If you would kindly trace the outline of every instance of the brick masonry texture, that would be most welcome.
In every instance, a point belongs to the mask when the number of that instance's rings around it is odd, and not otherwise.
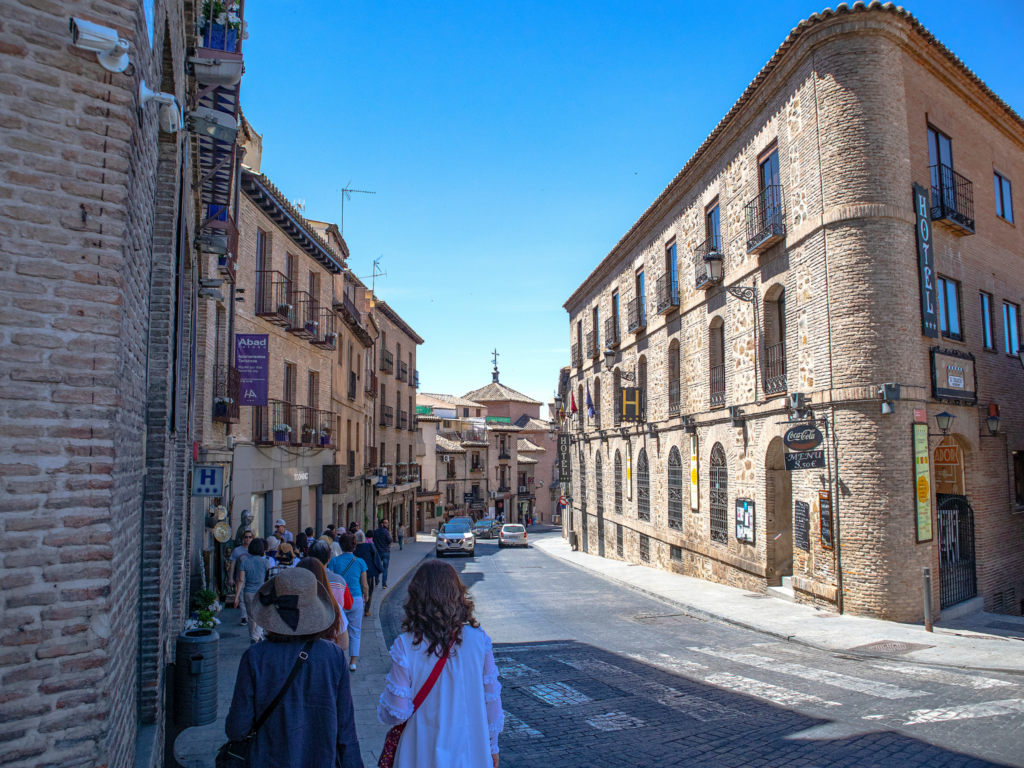
[[[171,432],[172,336],[179,199],[185,200],[187,227],[192,228],[191,186],[179,193],[179,167],[190,151],[186,140],[158,134],[155,110],[138,110],[138,80],[186,99],[184,3],[156,1],[153,47],[141,4],[106,2],[20,2],[0,1],[0,294],[0,559],[0,765],[132,765],[140,722],[160,729],[163,718],[162,670],[170,659],[168,641],[182,627],[180,607],[187,598],[187,543],[180,537],[188,423]],[[117,29],[131,44],[132,72],[112,75],[98,65],[95,54],[71,48],[67,16],[79,16]],[[179,404],[189,400],[179,386]]]
[[[996,217],[991,174],[997,169],[1013,181],[1024,179],[1024,123],[959,66],[902,11],[857,5],[801,26],[695,158],[567,302],[571,339],[595,329],[605,347],[603,320],[612,316],[612,292],[620,293],[620,343],[610,368],[600,359],[572,367],[570,385],[579,402],[587,387],[600,398],[602,437],[589,419],[574,453],[574,511],[565,524],[586,537],[590,552],[599,549],[598,529],[604,526],[605,555],[616,558],[616,526],[622,525],[624,559],[640,560],[640,536],[648,537],[650,560],[662,567],[756,591],[779,584],[791,556],[795,599],[835,610],[840,596],[847,612],[905,621],[922,618],[921,567],[932,567],[934,613],[939,614],[940,551],[933,493],[933,540],[916,542],[911,428],[915,408],[926,409],[933,432],[936,412],[955,413],[954,438],[964,457],[965,492],[975,514],[978,592],[991,610],[998,595],[1024,594],[1024,564],[1011,554],[1024,546],[1024,515],[1014,497],[1013,452],[1024,450],[1021,363],[1003,352],[1002,301],[1019,302],[1024,289],[1024,241],[1018,228]],[[936,221],[933,227],[936,271],[960,282],[964,342],[922,337],[911,184],[931,185],[925,132],[931,123],[953,139],[955,169],[972,181],[977,234],[965,236]],[[784,295],[786,390],[810,394],[817,417],[828,419],[827,469],[786,473],[781,438],[788,427],[785,397],[765,394],[765,338],[779,328],[772,312]],[[778,153],[787,235],[761,254],[747,253],[746,206],[759,192],[759,161],[774,147]],[[957,349],[977,356],[978,406],[941,403],[931,397],[931,346]],[[647,370],[647,418],[659,431],[611,429],[615,373]],[[715,201],[720,206],[725,286],[698,290],[694,278],[694,250],[705,238],[704,213]],[[709,459],[718,444],[726,455],[728,544],[711,540]],[[670,375],[681,381],[681,414],[697,419],[699,509],[689,510],[689,436],[668,402]],[[731,426],[728,409],[712,407],[709,395],[711,335],[722,327],[726,406],[741,406],[744,427]],[[678,253],[679,309],[657,315],[653,289],[667,269],[666,251],[674,243]],[[683,520],[680,529],[668,526],[668,459],[676,446],[683,464]],[[818,490],[830,490],[841,550],[821,546],[817,504]],[[628,333],[625,314],[641,268],[646,276],[647,329]],[[794,501],[811,504],[810,549],[806,552],[787,543]],[[734,514],[736,498],[754,499],[757,513],[754,544],[736,542]],[[636,472],[641,449],[650,463],[651,520],[638,520]],[[996,352],[982,348],[979,290],[993,295]],[[623,514],[614,512],[613,483],[615,453],[631,456],[632,482],[623,479]],[[903,395],[893,415],[880,414],[879,384],[901,382]],[[1001,405],[1001,434],[991,438],[984,422],[989,402]],[[723,288],[754,285],[755,303],[742,302]],[[597,510],[596,454],[602,454],[602,509]],[[679,371],[669,372],[669,349],[679,349]],[[591,328],[595,306],[603,327]],[[586,498],[586,529],[579,501]]]

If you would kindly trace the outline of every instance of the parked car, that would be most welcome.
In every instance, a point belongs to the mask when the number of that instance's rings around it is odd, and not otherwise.
[[[500,532],[502,524],[496,520],[490,519],[484,519],[476,522],[473,526],[472,530],[477,539],[490,539],[497,538]]]
[[[508,546],[521,546],[528,547],[528,537],[527,532],[524,526],[519,524],[506,524],[501,527],[499,534],[499,549]]]
[[[457,517],[449,519],[446,524],[465,524],[471,528],[474,524],[474,520],[470,517],[464,517]]]
[[[437,535],[435,543],[435,554],[438,558],[453,554],[467,554],[471,556],[475,556],[475,538],[468,524],[462,523],[453,523],[449,522],[441,527]]]

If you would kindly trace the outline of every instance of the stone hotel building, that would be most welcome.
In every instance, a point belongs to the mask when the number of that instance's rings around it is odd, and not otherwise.
[[[1024,184],[1024,121],[912,16],[900,8],[873,2],[816,14],[799,24],[681,171],[568,299],[573,364],[562,396],[573,395],[581,411],[566,423],[572,437],[571,511],[562,526],[581,549],[841,611],[902,621],[923,617],[922,567],[932,569],[932,613],[946,617],[979,609],[1020,615],[1024,588],[1024,374],[1019,354],[1024,277],[1024,235],[1012,192]],[[638,412],[622,411],[622,399],[639,403]],[[597,413],[586,416],[588,390]]]

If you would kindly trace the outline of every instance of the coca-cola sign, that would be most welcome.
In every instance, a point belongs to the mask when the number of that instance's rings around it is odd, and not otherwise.
[[[823,441],[823,436],[820,430],[812,424],[801,424],[793,427],[788,430],[783,437],[784,445],[789,449],[795,451],[808,451],[813,449],[820,445]]]

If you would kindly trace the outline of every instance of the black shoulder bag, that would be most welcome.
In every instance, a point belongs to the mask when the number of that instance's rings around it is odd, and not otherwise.
[[[249,759],[252,743],[256,734],[283,699],[298,673],[301,666],[306,660],[314,642],[310,639],[300,652],[283,686],[280,691],[254,723],[249,732],[242,740],[228,742],[221,746],[217,754],[215,764],[217,768],[243,768],[249,765]]]

